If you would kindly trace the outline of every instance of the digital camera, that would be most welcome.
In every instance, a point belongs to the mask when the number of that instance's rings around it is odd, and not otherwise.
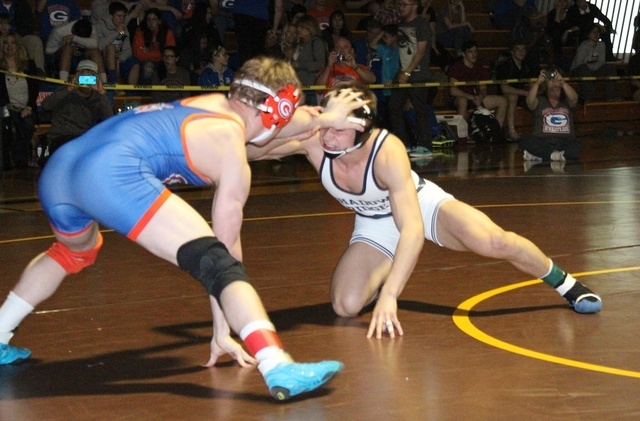
[[[341,62],[345,61],[346,58],[345,55],[341,54],[339,54],[336,56],[336,60],[339,62]]]
[[[545,70],[545,76],[547,80],[551,80],[554,79],[557,73],[558,72],[554,69],[550,70]]]
[[[78,78],[78,83],[81,85],[96,85],[97,83],[97,76],[93,75],[79,75]]]

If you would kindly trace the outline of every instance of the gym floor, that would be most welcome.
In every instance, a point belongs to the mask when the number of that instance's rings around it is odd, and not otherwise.
[[[97,263],[65,281],[56,294],[24,321],[11,343],[33,350],[32,358],[21,364],[0,367],[0,418],[8,420],[150,420],[181,419],[248,420],[526,420],[639,419],[640,407],[637,391],[640,384],[640,334],[635,327],[640,320],[637,309],[640,242],[640,135],[618,137],[589,136],[582,139],[585,153],[579,162],[527,165],[516,145],[459,147],[413,164],[416,171],[487,214],[500,225],[529,238],[560,265],[603,297],[603,311],[595,315],[576,315],[554,290],[504,262],[446,250],[426,242],[417,267],[399,301],[399,317],[406,334],[401,338],[366,339],[370,312],[349,320],[336,317],[331,308],[328,291],[331,273],[350,236],[354,217],[323,191],[308,163],[298,158],[254,164],[254,187],[244,212],[243,243],[246,268],[289,352],[299,361],[335,359],[345,362],[345,369],[332,382],[312,394],[283,403],[272,400],[257,369],[243,369],[227,358],[212,369],[202,367],[209,357],[211,318],[208,300],[199,284],[177,269],[109,230],[104,230],[105,244]],[[6,296],[29,261],[52,243],[51,231],[35,197],[37,169],[2,173],[0,201],[0,298]],[[208,219],[212,190],[185,188],[176,191]]]

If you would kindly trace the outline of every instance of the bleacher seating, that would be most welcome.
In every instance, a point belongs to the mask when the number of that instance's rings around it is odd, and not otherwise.
[[[629,81],[623,80],[617,82],[617,89],[623,101],[615,102],[590,102],[576,109],[576,121],[580,131],[591,130],[597,127],[616,122],[616,126],[623,128],[627,126],[637,126],[637,115],[640,115],[640,103],[630,102],[632,91]],[[509,31],[499,30],[492,27],[489,14],[484,10],[484,4],[482,0],[465,0],[465,6],[468,20],[473,24],[475,31],[475,38],[479,44],[479,58],[487,68],[501,52],[508,51],[511,35]],[[352,29],[353,37],[365,36],[365,31],[355,31],[358,22],[368,14],[343,9],[342,0],[329,0],[335,9],[342,9],[345,13],[348,27]],[[434,101],[436,112],[442,114],[450,114],[455,111],[451,109],[448,88],[439,88]],[[532,116],[528,109],[518,109],[516,117],[516,127],[524,131],[530,128],[532,123]],[[237,52],[238,46],[234,31],[229,31],[225,37],[225,48],[232,54]],[[141,103],[150,102],[150,97],[116,97],[116,109],[120,108],[119,104],[125,101],[136,100]],[[76,0],[81,9],[90,9],[91,0]],[[446,0],[434,0],[433,6],[438,13],[441,6]],[[564,53],[568,57],[572,57],[575,51],[573,47],[565,47]],[[623,73],[624,63],[618,63],[619,73]],[[42,124],[38,131],[46,130],[47,124]],[[578,83],[571,82],[574,87],[578,89]],[[433,67],[433,71],[441,71],[437,67]],[[597,91],[601,90],[602,86],[597,86]]]

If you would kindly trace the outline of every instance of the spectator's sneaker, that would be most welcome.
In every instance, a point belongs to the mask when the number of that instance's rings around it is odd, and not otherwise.
[[[5,365],[10,364],[16,361],[21,360],[27,359],[31,355],[31,351],[27,349],[19,348],[14,347],[8,344],[0,344],[0,365]]]
[[[409,152],[409,156],[412,158],[422,158],[426,157],[431,156],[433,155],[431,151],[427,148],[422,146],[418,146]]]
[[[266,373],[265,380],[270,392],[271,396],[277,400],[285,400],[291,397],[314,390],[327,382],[338,372],[345,366],[340,361],[322,361],[317,363],[282,363]]]
[[[543,161],[543,159],[542,158],[531,154],[527,151],[525,150],[523,155],[523,159],[526,161]]]
[[[426,167],[432,163],[433,161],[432,157],[428,157],[426,158],[410,158],[411,163],[417,167],[422,168]]]
[[[563,298],[569,302],[576,312],[584,314],[596,313],[600,311],[602,307],[602,301],[600,297],[578,281],[576,281],[575,285],[563,295]]]
[[[435,148],[449,148],[454,146],[456,142],[456,141],[452,139],[447,139],[445,136],[441,135],[432,139],[432,146]]]
[[[564,156],[564,151],[555,151],[551,153],[550,157],[551,161],[558,161],[565,162],[566,160]]]

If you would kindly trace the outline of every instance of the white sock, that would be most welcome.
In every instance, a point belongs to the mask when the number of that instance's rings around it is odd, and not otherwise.
[[[102,82],[102,83],[106,84],[108,82],[107,75],[106,73],[100,73],[100,79]]]
[[[17,327],[24,318],[34,310],[33,306],[12,291],[9,294],[6,300],[0,308],[0,343],[8,344],[13,335],[12,331]]]
[[[264,375],[265,375],[274,368],[278,365],[285,362],[289,363],[294,361],[288,353],[281,349],[276,347],[269,347],[264,349],[257,353],[255,357],[259,360],[258,367],[259,371]]]
[[[62,69],[59,73],[59,76],[62,81],[68,81],[69,77],[69,72],[67,71],[62,71]]]
[[[279,347],[275,346],[268,346],[261,349],[253,356],[258,360],[258,370],[264,375],[281,363],[286,362],[293,362],[293,360],[289,354]],[[266,320],[259,320],[250,323],[243,328],[240,333],[240,337],[244,342],[251,333],[261,329],[268,330],[275,332],[275,328],[272,323]]]
[[[563,296],[575,285],[577,281],[570,275],[572,274],[567,273],[565,279],[562,284],[559,285],[555,288],[558,293],[562,296]]]

